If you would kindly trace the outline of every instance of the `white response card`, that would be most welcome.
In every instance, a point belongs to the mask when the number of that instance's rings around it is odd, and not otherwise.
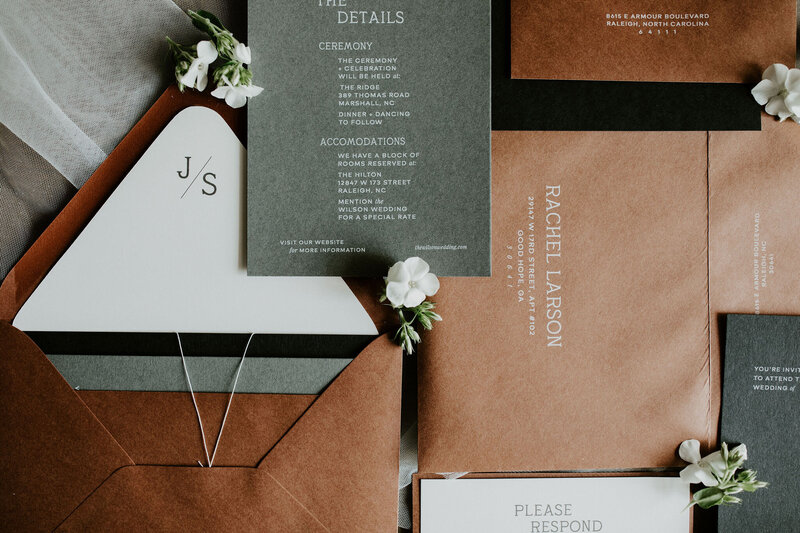
[[[583,478],[508,478],[486,479],[421,479],[420,484],[420,533],[597,533],[688,533],[690,526],[690,512],[686,507],[690,499],[689,486],[676,477],[587,477]]]

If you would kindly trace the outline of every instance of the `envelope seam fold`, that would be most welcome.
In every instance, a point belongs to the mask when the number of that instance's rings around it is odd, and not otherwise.
[[[318,522],[326,531],[330,532],[331,530],[313,513],[295,496],[268,471],[264,473],[268,476],[283,490],[304,510]]]
[[[707,394],[706,435],[706,443],[710,449],[712,438],[711,432],[712,404],[712,389],[713,381],[711,359],[711,337],[712,333],[711,322],[712,319],[711,314],[711,195],[710,172],[711,159],[710,156],[710,145],[711,131],[706,131],[706,181],[707,203],[706,207],[707,211],[706,234],[706,258],[707,274],[706,278],[707,300],[707,319],[706,330],[707,334],[706,355],[706,360],[705,364],[707,372],[706,388]]]
[[[121,444],[116,437],[97,415],[94,411],[71,386],[64,378],[52,362],[44,353],[25,333],[20,331],[26,337],[27,341],[34,345],[36,350],[41,357],[52,369],[56,374],[60,380],[64,382],[72,393],[72,397],[85,409],[105,434],[109,437],[130,463],[129,465],[123,465],[123,467],[128,466],[135,466],[136,463],[125,448]]]
[[[20,288],[16,278],[16,273],[14,269],[8,272],[5,278],[0,284],[0,320],[6,321],[11,323],[16,313],[16,309],[20,308],[19,299]]]
[[[102,487],[118,472],[123,469],[138,466],[135,464],[131,464],[129,465],[123,465],[116,468],[92,490],[68,513],[66,517],[53,528],[52,531],[56,531],[69,520],[72,515],[81,507]]]

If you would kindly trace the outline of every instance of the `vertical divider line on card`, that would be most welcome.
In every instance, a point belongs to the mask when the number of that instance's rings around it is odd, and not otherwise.
[[[184,197],[188,192],[188,191],[192,186],[210,161],[213,156],[209,156],[208,160],[206,162],[201,168],[200,170],[195,177],[191,182],[184,192],[180,197],[180,199],[183,199]]]

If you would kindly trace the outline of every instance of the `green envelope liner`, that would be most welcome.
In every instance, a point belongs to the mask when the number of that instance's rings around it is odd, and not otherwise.
[[[70,385],[77,390],[170,391],[187,391],[187,386],[176,335],[172,333],[92,333],[30,332],[31,336]],[[374,337],[367,335],[297,335],[268,334],[254,336],[243,365],[236,389],[238,393],[319,394]],[[249,335],[229,334],[180,334],[194,390],[198,392],[228,392],[240,361],[241,353]]]
[[[180,358],[151,356],[47,355],[50,360],[70,385],[77,390],[166,391],[187,391],[186,380]],[[331,381],[350,363],[352,359],[298,358],[247,358],[244,362],[236,389],[237,393],[320,394]],[[228,392],[240,360],[234,357],[187,357],[187,365],[195,392]]]

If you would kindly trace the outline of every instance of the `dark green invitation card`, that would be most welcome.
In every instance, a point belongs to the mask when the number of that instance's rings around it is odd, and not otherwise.
[[[723,507],[719,511],[719,531],[727,533],[766,531],[796,531],[800,522],[800,479],[797,468],[800,451],[800,331],[800,316],[728,315],[724,367],[721,439],[732,444],[745,443],[748,450],[747,467],[757,471],[759,480],[769,482],[769,486],[754,493],[743,495],[743,504]]]
[[[393,262],[413,256],[423,257],[438,276],[485,276],[490,274],[490,0],[250,0],[248,40],[266,91],[248,105],[247,267],[250,275],[382,276]]]

